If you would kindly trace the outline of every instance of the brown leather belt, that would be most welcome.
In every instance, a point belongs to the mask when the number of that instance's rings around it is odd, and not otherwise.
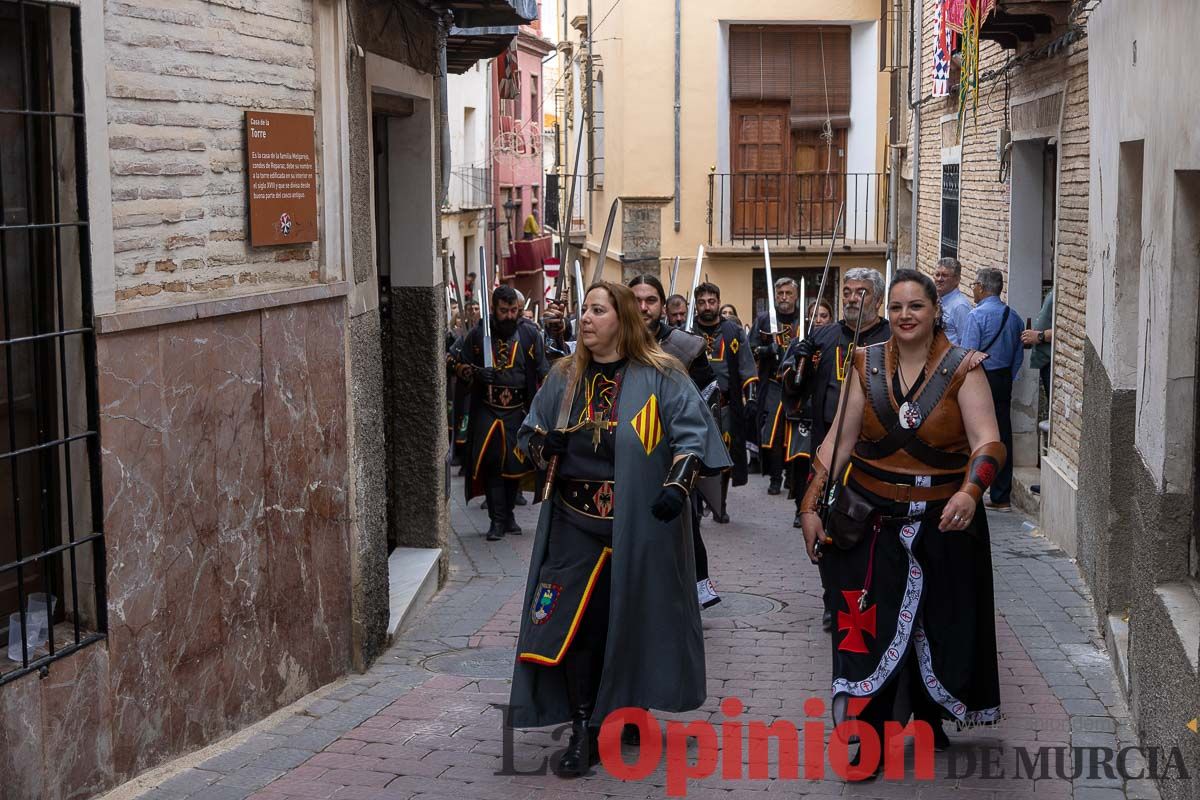
[[[905,484],[899,484],[881,481],[860,470],[852,470],[851,480],[867,491],[879,497],[899,502],[928,502],[946,500],[958,491],[960,484],[956,482],[927,487],[922,487]]]
[[[517,387],[498,385],[490,385],[486,387],[485,402],[490,406],[502,409],[509,409],[523,406],[526,398],[526,391],[524,387]]]
[[[611,481],[594,481],[570,479],[560,479],[559,496],[565,505],[577,512],[593,518],[612,520],[615,508],[615,484]]]

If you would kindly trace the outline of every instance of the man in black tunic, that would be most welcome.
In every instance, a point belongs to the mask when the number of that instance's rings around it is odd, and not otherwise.
[[[493,367],[484,367],[484,341],[482,324],[475,326],[450,353],[460,378],[470,383],[471,393],[467,436],[465,498],[468,502],[475,496],[485,493],[490,521],[487,541],[497,541],[507,533],[521,534],[513,513],[522,479],[534,474],[534,466],[517,445],[517,435],[533,397],[548,370],[541,333],[533,323],[521,321],[521,304],[515,289],[502,285],[493,290],[491,316]]]
[[[878,314],[884,298],[884,283],[882,275],[876,270],[868,268],[854,268],[843,274],[842,295],[843,318],[839,322],[814,328],[811,335],[794,341],[784,356],[782,368],[784,381],[791,405],[811,408],[811,452],[818,448],[829,432],[837,412],[842,385],[852,363],[852,348],[856,327],[859,326],[859,347],[888,341],[891,335],[890,324]],[[827,631],[831,624],[831,596],[826,588],[826,610],[822,621]],[[800,507],[806,486],[796,486],[796,527],[799,527]]]
[[[754,347],[754,356],[758,365],[759,387],[759,402],[756,424],[759,430],[759,455],[762,471],[770,477],[768,495],[778,495],[781,491],[785,456],[784,449],[785,421],[783,417],[783,390],[780,380],[782,359],[791,341],[796,336],[801,321],[797,306],[798,286],[795,280],[784,277],[776,280],[773,288],[778,330],[772,332],[769,312],[764,312],[757,317],[749,335],[749,341]]]
[[[746,485],[748,479],[745,429],[745,406],[753,396],[758,380],[751,351],[745,331],[736,322],[721,318],[719,311],[721,304],[720,287],[705,281],[696,287],[696,323],[692,332],[705,338],[705,356],[715,374],[720,390],[718,424],[733,464],[732,472],[723,473],[719,507],[713,509],[713,521],[724,524],[729,522],[726,499],[731,478],[734,486]]]
[[[705,339],[673,326],[663,319],[664,308],[670,301],[664,301],[665,293],[659,279],[652,275],[643,274],[630,279],[629,284],[637,299],[643,319],[664,351],[678,359],[686,368],[702,399],[710,409],[719,389],[718,379],[705,354]],[[701,608],[707,608],[721,601],[710,579],[707,554],[700,532],[699,492],[692,493],[693,511],[691,517],[696,566],[697,593]]]

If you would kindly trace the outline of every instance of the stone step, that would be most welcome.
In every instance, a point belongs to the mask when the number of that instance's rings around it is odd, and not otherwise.
[[[397,547],[389,556],[388,562],[389,574],[389,601],[390,613],[387,633],[389,646],[403,629],[407,620],[433,596],[437,589],[438,579],[438,564],[442,551],[438,548],[409,548]]]

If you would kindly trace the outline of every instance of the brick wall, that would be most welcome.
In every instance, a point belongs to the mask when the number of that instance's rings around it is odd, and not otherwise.
[[[315,106],[315,77],[312,44],[312,0],[201,0],[153,3],[109,1],[105,12],[109,132],[111,155],[116,290],[119,307],[147,297],[155,304],[192,301],[214,291],[304,283],[317,280],[316,250],[309,244],[250,249],[247,229],[244,118],[246,108],[313,113]]]
[[[1082,404],[1082,358],[1085,329],[1089,177],[1088,90],[1087,41],[1085,37],[1054,58],[1032,61],[1010,71],[1009,96],[1016,98],[1066,83],[1066,106],[1058,149],[1060,179],[1058,194],[1054,380],[1051,446],[1075,469],[1078,465]],[[1000,78],[980,86],[978,112],[974,118],[969,110],[962,137],[960,233],[960,259],[964,266],[964,285],[971,283],[976,267],[991,266],[1007,271],[1009,248],[1009,209],[1011,181],[998,181],[997,135],[1005,123],[1005,80]],[[918,235],[921,267],[931,271],[940,247],[942,115],[956,112],[957,96],[941,101],[929,101],[922,106]],[[933,33],[933,6],[926,4],[920,73],[922,98],[930,95]],[[986,41],[981,50],[981,74],[1002,66],[1014,54]]]

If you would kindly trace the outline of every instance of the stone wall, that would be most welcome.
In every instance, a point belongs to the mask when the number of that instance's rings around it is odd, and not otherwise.
[[[246,194],[244,111],[250,109],[314,113],[316,92],[312,34],[312,0],[261,0],[252,4],[200,0],[190,3],[152,4],[114,1],[106,3],[105,28],[113,210],[114,267],[118,308],[133,302],[158,304],[195,299],[196,293],[233,292],[314,282],[319,278],[315,247],[307,244],[251,249],[248,243]]]
[[[1078,469],[1083,397],[1083,340],[1085,333],[1089,185],[1088,54],[1086,38],[1054,57],[1030,62],[1011,71],[1008,96],[1015,98],[1065,85],[1066,101],[1058,147],[1059,169],[1055,283],[1056,287],[1053,407],[1051,411],[1052,446],[1072,469]],[[1008,272],[1011,180],[1000,182],[996,138],[1006,123],[1015,130],[1020,121],[1006,115],[1006,87],[1003,77],[980,85],[977,113],[968,110],[963,128],[961,167],[960,257],[964,267],[964,287],[972,281],[977,267],[996,267]],[[931,272],[939,251],[942,147],[956,144],[953,135],[944,140],[941,116],[956,112],[957,96],[924,104],[921,111],[918,252],[921,268]],[[920,63],[915,67],[922,80],[921,98],[930,95],[934,20],[932,6],[926,3]],[[981,73],[1002,68],[1013,53],[986,41],[981,48]]]
[[[108,605],[108,639],[51,664],[45,680],[32,673],[0,688],[0,755],[5,777],[20,776],[11,797],[83,797],[239,729],[348,671],[351,655],[350,541],[347,514],[346,399],[344,350],[345,300],[332,299],[135,329],[99,336],[97,350]]]

